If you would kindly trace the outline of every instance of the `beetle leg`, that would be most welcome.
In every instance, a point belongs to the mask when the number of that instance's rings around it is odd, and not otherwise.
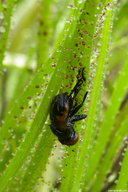
[[[87,115],[85,114],[81,115],[76,115],[71,117],[71,122],[73,122],[81,120],[87,117]]]
[[[69,96],[70,98],[73,93],[74,93],[73,99],[74,99],[80,90],[81,89],[80,86],[81,86],[83,82],[82,78],[80,79],[79,79],[75,86],[72,90]]]
[[[70,115],[74,109],[77,105],[77,103],[76,101],[74,105],[70,110],[69,117]],[[73,102],[73,99],[72,100]]]
[[[79,69],[78,74],[79,76],[81,72],[82,75],[82,78],[85,82],[86,80],[86,78],[84,76],[84,71],[85,67],[83,68],[82,69],[82,73],[80,69]]]
[[[76,107],[69,115],[70,116],[72,116],[82,107],[85,100],[87,96],[88,92],[88,90],[85,94],[84,98],[81,104]]]
[[[75,104],[70,111],[72,112],[77,105],[77,102],[75,102]]]
[[[69,96],[70,98],[73,93],[74,93],[73,99],[74,99],[80,90],[81,89],[80,86],[84,83],[82,82],[87,80],[86,79],[84,76],[84,68],[82,68],[82,73],[81,70],[79,70],[78,75],[82,74],[81,75],[81,76],[80,80],[79,78],[75,86],[72,90]]]

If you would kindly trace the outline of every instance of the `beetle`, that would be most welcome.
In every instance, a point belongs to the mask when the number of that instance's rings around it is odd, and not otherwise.
[[[53,100],[50,107],[50,117],[51,123],[50,127],[52,132],[56,135],[61,143],[61,144],[70,146],[75,144],[78,141],[79,137],[77,131],[73,128],[75,120],[76,121],[78,121],[83,119],[87,117],[87,114],[75,115],[78,110],[82,107],[85,100],[87,96],[88,92],[88,90],[85,94],[83,98],[83,100],[81,104],[77,106],[77,101],[76,103],[75,99],[81,88],[81,86],[86,80],[86,78],[84,76],[84,68],[81,69],[83,70],[79,70],[78,75],[78,79],[76,84],[69,95],[67,92],[58,94]],[[75,101],[75,105],[74,103]]]

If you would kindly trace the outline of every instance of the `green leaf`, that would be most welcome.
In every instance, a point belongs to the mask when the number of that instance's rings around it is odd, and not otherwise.
[[[2,69],[3,65],[3,59],[6,48],[8,36],[10,27],[11,19],[12,10],[14,5],[14,1],[13,0],[9,2],[7,1],[5,4],[6,7],[4,13],[2,12],[4,16],[4,19],[3,17],[1,28],[2,28],[0,42],[0,70]]]
[[[104,158],[104,159],[100,165],[98,172],[98,175],[97,173],[95,181],[91,190],[93,192],[95,192],[95,189],[97,189],[97,191],[101,191],[103,182],[105,178],[106,175],[111,168],[113,163],[112,161],[115,155],[114,151],[118,151],[120,144],[121,146],[122,138],[125,137],[128,130],[128,118],[126,118],[123,123],[121,127],[120,125],[119,131],[118,129],[116,133],[115,134],[115,138],[113,138],[113,141],[110,146]],[[117,189],[124,189],[124,188],[120,186],[121,187]],[[126,179],[127,177],[127,172],[125,168],[126,174]],[[124,183],[125,185],[127,180],[124,181],[123,179]]]
[[[101,126],[97,140],[95,147],[95,154],[92,154],[91,161],[91,165],[93,162],[95,158],[95,164],[89,168],[88,173],[87,181],[88,180],[89,180],[94,173],[94,172],[97,167],[102,154],[105,148],[110,136],[111,131],[115,118],[115,117],[117,114],[122,101],[127,89],[128,81],[127,77],[128,73],[128,58],[127,60],[123,67],[121,72],[120,73],[119,77],[115,85],[113,93],[110,99],[109,104],[107,109],[102,123]]]
[[[125,154],[121,168],[120,174],[119,177],[116,188],[116,190],[127,190],[128,175],[128,168],[127,164],[128,158],[128,145],[126,149],[125,147]]]
[[[104,23],[104,26],[102,36],[101,47],[100,51],[100,55],[97,68],[93,86],[93,90],[91,96],[91,102],[89,107],[88,116],[86,124],[86,128],[85,131],[86,135],[83,139],[83,143],[81,149],[80,157],[79,158],[80,160],[77,165],[78,167],[78,169],[76,171],[76,177],[75,179],[80,181],[81,180],[82,180],[83,171],[79,171],[81,170],[84,170],[84,174],[86,174],[87,167],[84,165],[88,165],[90,160],[90,156],[89,153],[91,153],[92,153],[93,149],[92,145],[89,149],[89,143],[91,139],[92,130],[94,125],[94,121],[96,108],[97,106],[98,96],[101,84],[101,82],[103,74],[105,61],[107,48],[108,40],[109,29],[110,23],[111,13],[112,12],[108,11],[108,16]],[[76,183],[79,185],[77,186],[75,185],[73,189],[73,190],[77,191],[79,187],[80,183]],[[94,134],[95,136],[95,133]],[[90,151],[91,149],[91,152]]]

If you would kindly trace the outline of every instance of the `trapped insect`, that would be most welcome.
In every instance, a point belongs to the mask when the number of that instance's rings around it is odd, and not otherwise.
[[[67,145],[69,146],[73,145],[78,141],[79,137],[77,131],[73,128],[75,120],[76,121],[78,121],[83,119],[87,117],[87,115],[85,114],[79,115],[75,115],[78,110],[82,107],[85,100],[87,96],[88,92],[86,92],[83,98],[83,100],[81,104],[77,106],[77,102],[73,105],[74,100],[81,88],[81,86],[86,80],[86,78],[84,76],[84,69],[83,67],[81,71],[79,70],[78,76],[80,76],[80,79],[79,77],[76,84],[69,95],[67,92],[56,95],[52,102],[50,108],[50,117],[51,123],[50,127],[53,133],[57,136],[59,140],[63,145]]]

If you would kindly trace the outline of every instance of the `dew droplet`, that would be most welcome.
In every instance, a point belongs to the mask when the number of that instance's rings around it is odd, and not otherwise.
[[[20,109],[24,109],[23,105],[22,107],[21,105]]]
[[[85,42],[82,42],[82,45],[85,46]]]
[[[2,26],[0,26],[0,32],[3,33],[6,31],[4,27]]]

